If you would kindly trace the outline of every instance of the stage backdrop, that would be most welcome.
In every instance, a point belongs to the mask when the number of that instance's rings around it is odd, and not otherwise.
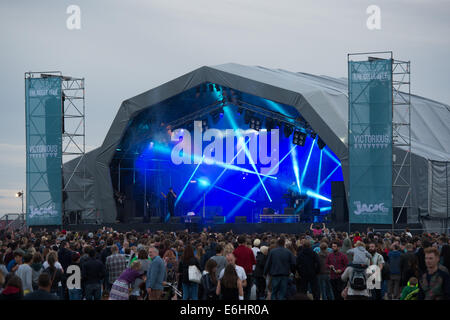
[[[49,78],[27,78],[25,82],[26,100],[26,158],[27,162],[26,181],[26,221],[28,226],[41,225],[61,225],[62,221],[62,137],[61,133],[62,127],[61,77],[51,77]]]
[[[392,60],[383,59],[370,61],[349,61],[349,131],[348,135],[349,153],[349,223],[392,224],[392,70]]]

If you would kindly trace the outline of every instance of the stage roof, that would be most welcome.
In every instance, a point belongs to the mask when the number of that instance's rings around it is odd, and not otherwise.
[[[110,163],[130,123],[137,114],[183,92],[206,82],[213,83],[276,102],[295,107],[313,129],[338,157],[341,161],[345,180],[348,172],[348,150],[347,145],[348,103],[347,82],[345,78],[335,78],[277,69],[271,69],[259,66],[248,66],[232,63],[213,66],[204,66],[141,94],[123,101],[101,147],[87,154],[85,163],[95,163],[95,168],[90,168],[92,175],[88,183],[94,182],[95,204],[108,221],[114,222],[112,218],[115,214],[115,206],[109,168]],[[450,106],[419,96],[411,95],[411,116],[412,154],[426,160],[443,161],[450,161]],[[71,163],[64,164],[68,168],[74,165],[74,159]]]

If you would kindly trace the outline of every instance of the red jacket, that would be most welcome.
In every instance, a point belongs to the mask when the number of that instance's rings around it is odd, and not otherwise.
[[[253,252],[251,249],[244,245],[239,245],[233,252],[236,258],[236,265],[243,267],[246,273],[247,274],[251,274],[253,271],[253,265],[257,264],[256,263],[256,260]]]

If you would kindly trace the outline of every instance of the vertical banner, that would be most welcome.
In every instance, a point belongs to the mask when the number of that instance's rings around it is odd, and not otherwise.
[[[26,221],[28,226],[55,225],[62,225],[62,219],[62,112],[61,77],[49,77],[47,78],[25,78],[26,135]]]
[[[348,135],[349,155],[349,223],[388,224],[392,224],[392,59],[376,59],[367,61],[349,61],[349,131]]]

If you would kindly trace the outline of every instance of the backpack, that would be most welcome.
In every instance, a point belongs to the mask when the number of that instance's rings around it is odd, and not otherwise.
[[[360,268],[353,268],[353,272],[350,281],[350,287],[355,290],[360,290],[358,291],[365,290],[367,287],[366,280],[366,269]]]

